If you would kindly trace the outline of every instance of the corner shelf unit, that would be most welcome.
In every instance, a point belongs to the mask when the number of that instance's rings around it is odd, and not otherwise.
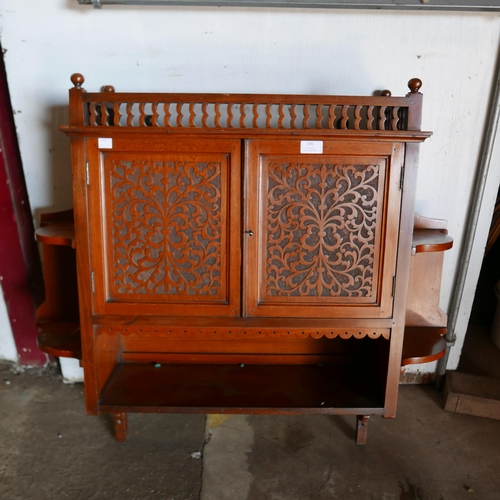
[[[73,210],[41,215],[40,228],[35,230],[35,239],[41,244],[45,284],[45,301],[37,310],[38,345],[41,350],[52,356],[82,359],[82,354],[78,307],[78,298],[76,273],[75,234],[73,215]]]
[[[443,357],[446,351],[447,316],[439,306],[440,291],[443,261],[443,252],[452,248],[453,240],[448,234],[446,221],[438,219],[433,219],[415,215],[409,285],[402,360],[402,368],[408,365],[433,362]]]

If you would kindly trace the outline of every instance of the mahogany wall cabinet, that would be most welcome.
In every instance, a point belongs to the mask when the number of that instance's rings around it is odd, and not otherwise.
[[[87,410],[89,414],[114,413],[118,440],[125,440],[127,412],[175,412],[288,414],[293,413],[353,414],[358,416],[357,442],[365,442],[368,416],[395,417],[401,361],[413,231],[415,184],[419,144],[431,134],[420,131],[421,109],[420,79],[412,79],[407,97],[393,97],[385,90],[380,97],[115,93],[111,86],[95,94],[82,90],[83,77],[75,73],[70,94],[70,125],[61,128],[71,137],[74,186],[74,206],[81,337]]]

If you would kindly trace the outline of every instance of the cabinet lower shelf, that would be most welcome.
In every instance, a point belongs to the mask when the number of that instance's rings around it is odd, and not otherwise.
[[[180,364],[122,363],[116,366],[102,391],[99,406],[100,410],[106,412],[224,413],[267,414],[383,414],[385,389],[363,365],[246,365]]]

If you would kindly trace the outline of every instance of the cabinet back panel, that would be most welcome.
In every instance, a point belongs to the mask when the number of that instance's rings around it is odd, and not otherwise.
[[[117,343],[121,345],[123,350],[120,358],[122,362],[160,363],[189,363],[261,365],[278,364],[310,364],[314,365],[329,364],[363,364],[370,369],[380,385],[384,388],[387,374],[387,366],[386,357],[389,350],[389,341],[382,338],[372,339],[309,339],[282,340],[265,338],[258,342],[250,342],[237,339],[226,341],[215,340],[199,342],[194,339],[142,339],[133,336],[117,336]]]
[[[122,335],[123,352],[131,351],[140,352],[170,352],[174,353],[191,352],[223,353],[274,354],[299,354],[356,353],[360,352],[364,346],[363,339],[352,339],[346,340],[338,338],[334,339],[320,338],[322,339],[275,338],[265,337],[257,339],[243,339],[239,338],[229,339],[201,339],[194,337],[184,339],[180,338],[154,337],[145,338],[134,335]],[[368,342],[375,342],[371,338]]]
[[[382,353],[388,352],[390,342],[382,337],[375,339],[366,338],[359,339],[354,338],[344,339],[340,337],[332,338],[299,338],[292,336],[285,338],[281,337],[265,336],[249,338],[212,338],[197,334],[180,335],[160,333],[145,336],[138,333],[114,333],[121,347],[123,360],[149,362],[157,361],[174,362],[223,362],[261,364],[333,363],[364,359],[369,364],[375,363]],[[107,338],[108,333],[102,335]]]

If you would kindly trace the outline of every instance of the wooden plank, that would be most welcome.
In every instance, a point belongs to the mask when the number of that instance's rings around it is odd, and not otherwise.
[[[177,364],[259,364],[263,365],[274,364],[308,364],[312,365],[334,363],[341,361],[345,363],[350,361],[354,358],[347,355],[337,354],[338,355],[327,354],[257,354],[207,353],[203,352],[199,353],[191,353],[145,352],[124,352],[122,355],[122,362],[150,362],[151,358],[160,363]]]
[[[325,136],[331,138],[353,140],[371,140],[375,142],[390,142],[397,141],[410,143],[423,141],[432,135],[432,132],[421,131],[387,130],[360,130],[300,129],[300,135],[304,138]],[[209,139],[214,139],[222,136],[226,138],[249,139],[257,138],[275,139],[289,136],[291,132],[297,133],[297,129],[245,129],[236,128],[232,129],[222,128],[218,129],[209,127],[192,129],[184,128],[168,128],[169,137],[180,136],[184,138],[197,138],[201,137]],[[111,138],[120,137],[134,137],[140,129],[141,134],[161,139],[164,132],[160,127],[146,127],[125,126],[116,128],[106,127],[106,135]],[[102,137],[103,131],[103,126],[85,126],[60,126],[59,129],[70,137]]]
[[[448,411],[489,418],[500,420],[500,380],[491,378],[457,372],[455,371],[447,372],[444,390],[445,402],[445,410]]]
[[[294,104],[303,105],[329,104],[354,106],[358,105],[365,106],[369,105],[378,106],[394,106],[407,107],[411,105],[411,101],[408,97],[362,96],[317,95],[285,94],[241,94],[233,93],[229,94],[219,93],[182,93],[116,92],[112,93],[100,92],[84,92],[82,96],[82,102],[99,103],[103,101],[109,103],[117,102],[122,103],[130,102],[135,103],[141,102],[146,103],[150,102],[173,103],[215,103],[224,104],[229,103],[259,105],[282,103],[286,105]]]
[[[39,254],[33,235],[34,230],[32,216],[24,177],[9,94],[3,56],[0,61],[0,225],[2,232],[0,247],[0,279],[20,363],[24,365],[44,365],[48,357],[36,347],[37,331],[35,321],[35,308],[43,301],[43,279]]]

